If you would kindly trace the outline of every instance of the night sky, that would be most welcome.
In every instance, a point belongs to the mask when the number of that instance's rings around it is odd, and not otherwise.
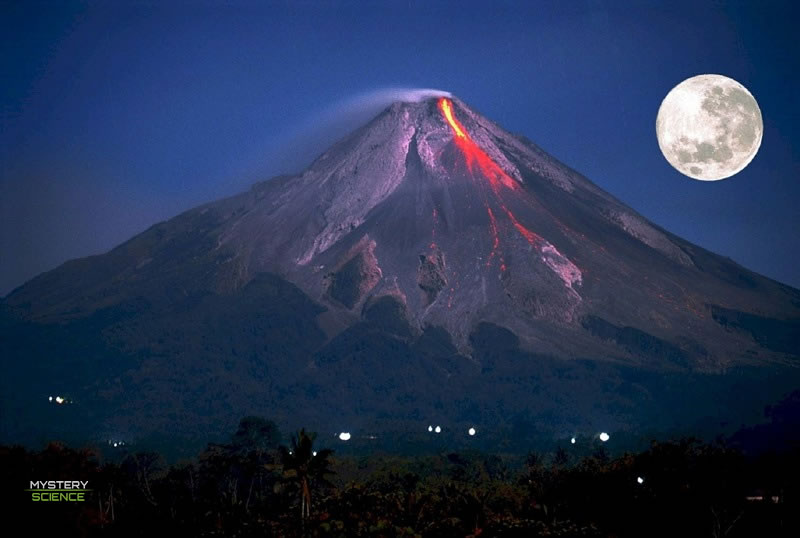
[[[685,238],[770,277],[800,287],[800,143],[800,10],[798,2],[625,2],[621,1],[493,3],[447,2],[374,2],[370,7],[348,2],[239,3],[235,2],[123,2],[82,3],[3,1],[0,7],[2,117],[0,199],[0,295],[68,259],[103,252],[153,224],[196,205],[246,189],[252,183],[282,172],[299,171],[330,143],[378,109],[345,116],[335,111],[351,110],[357,96],[388,87],[424,87],[448,90],[505,128],[524,135],[656,223]],[[720,73],[742,82],[757,99],[766,125],[760,153],[744,171],[726,181],[706,183],[692,180],[673,170],[659,152],[654,125],[661,99],[678,82],[700,73]]]

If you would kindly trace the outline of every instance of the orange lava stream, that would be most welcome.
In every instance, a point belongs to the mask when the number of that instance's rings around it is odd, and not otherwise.
[[[481,174],[488,179],[496,200],[515,228],[531,246],[538,246],[543,241],[541,237],[524,226],[519,221],[501,199],[501,185],[514,190],[518,189],[518,184],[471,139],[465,128],[454,116],[451,102],[447,98],[442,98],[437,102],[440,110],[453,131],[455,136],[454,140],[457,145],[464,155],[470,172],[474,174],[476,165]],[[487,202],[486,206],[490,219],[490,224],[494,241],[493,249],[489,259],[493,258],[499,246],[499,242],[496,219]],[[505,266],[501,259],[501,267],[504,271]]]
[[[482,174],[489,180],[492,185],[493,189],[498,187],[498,182],[512,189],[516,189],[518,186],[514,179],[506,173],[470,138],[462,124],[454,117],[451,102],[445,98],[439,99],[439,107],[455,134],[455,141],[464,154],[466,159],[469,170],[474,173],[474,167],[477,166]]]
[[[504,206],[502,206],[504,210],[507,214],[509,218],[512,222],[514,226],[523,237],[527,240],[529,244],[535,246],[542,240],[540,236],[528,229],[518,221],[510,211]]]
[[[492,250],[488,259],[485,265],[490,266],[493,258],[497,255],[501,264],[501,271],[505,271],[506,267],[502,255],[498,254],[500,243],[496,219],[491,209],[486,203],[487,212],[490,220],[490,228],[493,238],[493,243]]]
[[[439,106],[448,122],[453,129],[457,137],[461,138],[466,139],[467,137],[464,130],[462,125],[454,118],[452,111],[452,106],[449,100],[442,98],[439,102]]]

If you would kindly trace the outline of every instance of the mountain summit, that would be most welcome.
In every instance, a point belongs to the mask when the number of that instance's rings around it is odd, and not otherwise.
[[[3,300],[4,329],[17,331],[9,352],[20,354],[25,341],[44,331],[57,332],[61,350],[45,360],[65,368],[63,354],[77,353],[72,337],[92,328],[92,345],[117,357],[96,380],[94,357],[75,358],[85,370],[83,379],[70,370],[71,387],[93,400],[116,401],[125,416],[142,416],[141,408],[120,400],[125,391],[160,403],[182,386],[216,395],[231,415],[237,410],[236,390],[261,400],[267,409],[298,409],[297,399],[338,406],[363,390],[413,399],[446,381],[454,398],[482,379],[485,398],[500,397],[492,378],[513,355],[517,374],[526,372],[525,360],[541,356],[566,366],[569,358],[656,372],[718,373],[734,367],[796,366],[800,293],[679,238],[653,224],[526,139],[507,132],[455,98],[439,97],[411,103],[398,102],[321,155],[300,175],[272,178],[239,195],[202,206],[155,226],[104,255],[72,261],[25,284]],[[403,405],[398,413],[424,413],[425,404]],[[219,403],[207,403],[210,417],[219,413]],[[336,392],[321,388],[335,376]],[[540,378],[519,390],[541,387]],[[368,388],[350,386],[359,378]]]

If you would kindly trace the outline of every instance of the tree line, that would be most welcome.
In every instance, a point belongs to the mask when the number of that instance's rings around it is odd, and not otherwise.
[[[193,459],[168,465],[158,453],[133,450],[112,461],[93,449],[75,449],[54,442],[39,452],[16,446],[0,446],[3,487],[2,496],[7,527],[16,520],[35,535],[86,536],[336,536],[416,537],[539,536],[641,537],[646,536],[725,537],[798,536],[799,450],[748,457],[723,442],[704,443],[692,438],[653,443],[647,451],[611,457],[601,445],[580,458],[562,448],[548,454],[507,455],[478,452],[444,452],[405,456],[385,453],[338,456],[330,449],[319,446],[315,434],[301,429],[284,440],[273,421],[247,416],[226,443],[211,444]],[[33,503],[24,491],[30,480],[88,480],[91,491],[84,503]]]

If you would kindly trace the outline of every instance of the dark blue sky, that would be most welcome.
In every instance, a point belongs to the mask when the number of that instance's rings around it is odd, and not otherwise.
[[[800,287],[800,154],[800,59],[798,2],[626,2],[619,0],[576,2],[475,3],[465,2],[335,2],[165,2],[44,3],[3,1],[0,8],[2,117],[0,199],[0,294],[70,258],[102,252],[158,221],[203,202],[243,190],[254,181],[302,167],[352,124],[317,120],[331,108],[361,93],[389,86],[428,87],[448,90],[509,130],[523,134],[662,227],[771,277]],[[742,82],[758,100],[766,124],[762,147],[749,167],[729,180],[711,183],[690,180],[672,169],[659,152],[653,125],[660,102],[674,84],[699,73],[721,73]]]

